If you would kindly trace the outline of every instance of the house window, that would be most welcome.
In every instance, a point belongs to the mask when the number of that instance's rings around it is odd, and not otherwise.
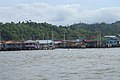
[[[109,42],[112,43],[112,41]]]

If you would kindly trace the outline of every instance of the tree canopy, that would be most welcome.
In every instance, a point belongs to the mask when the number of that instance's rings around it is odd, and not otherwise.
[[[72,40],[75,39],[79,39],[80,37],[84,37],[83,38],[87,36],[93,35],[97,35],[96,33],[100,32],[101,33],[103,34],[101,35],[115,35],[120,34],[120,21],[118,21],[114,23],[109,24],[105,23],[97,23],[91,24],[79,23],[68,26],[61,26],[61,25],[59,26],[46,23],[47,22],[42,23],[38,23],[30,21],[25,21],[27,22],[22,21],[24,22],[13,23],[15,22],[4,23],[0,22],[0,32],[1,36],[0,39],[3,40],[20,40],[37,39],[52,39],[54,36],[54,40],[62,40],[64,39],[64,35],[66,35],[66,39]]]

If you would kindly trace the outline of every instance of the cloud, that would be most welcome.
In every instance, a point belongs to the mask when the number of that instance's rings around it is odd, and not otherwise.
[[[33,3],[31,6],[37,9],[45,9],[51,7],[46,3]]]
[[[15,7],[18,9],[25,10],[29,9],[30,6],[27,4],[19,4]]]
[[[55,21],[54,22],[58,21],[59,22],[71,19],[76,16],[77,16],[78,12],[79,8],[78,10],[79,6],[80,5],[60,5],[62,6],[57,6],[55,7],[53,12],[54,14],[54,15],[51,19],[51,21]],[[55,12],[54,13],[54,11],[55,11]]]
[[[0,7],[0,18],[1,16],[0,21],[3,22],[8,22],[12,21],[16,22],[21,21],[30,20],[38,22],[47,22],[58,25],[64,25],[76,23],[81,21],[82,22],[88,23],[105,22],[109,23],[114,22],[118,20],[120,20],[120,7],[116,7],[104,8],[95,10],[91,10],[87,9],[87,10],[82,9],[82,7],[81,6],[77,4],[65,5],[50,5],[46,3],[34,3],[30,4],[20,4],[10,7]]]
[[[110,23],[120,20],[120,13],[119,15],[120,11],[120,7],[113,7],[109,8],[104,8],[96,10],[88,11],[83,12],[80,17],[81,19],[81,21],[88,23],[102,22]]]

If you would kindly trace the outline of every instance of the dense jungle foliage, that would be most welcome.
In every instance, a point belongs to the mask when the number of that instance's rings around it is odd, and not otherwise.
[[[115,35],[120,34],[120,21],[118,21],[114,23],[109,24],[105,23],[96,23],[92,24],[78,23],[72,24],[74,25],[62,26],[60,24],[60,26],[49,24],[45,22],[43,23],[38,23],[30,21],[22,21],[24,22],[13,23],[15,22],[4,23],[0,22],[0,39],[3,40],[20,40],[37,39],[46,39],[63,40],[65,36],[66,39],[72,40],[74,39],[85,38],[89,36],[96,35],[96,36],[100,34],[103,36],[106,35]]]

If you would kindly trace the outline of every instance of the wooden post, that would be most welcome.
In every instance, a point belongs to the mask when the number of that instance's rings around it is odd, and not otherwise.
[[[52,47],[54,44],[54,35],[52,30]]]
[[[64,33],[64,48],[65,46],[65,42],[66,38],[65,31]]]
[[[102,39],[101,36],[101,32],[99,32],[100,40],[100,47],[102,47],[102,41],[101,43]]]

